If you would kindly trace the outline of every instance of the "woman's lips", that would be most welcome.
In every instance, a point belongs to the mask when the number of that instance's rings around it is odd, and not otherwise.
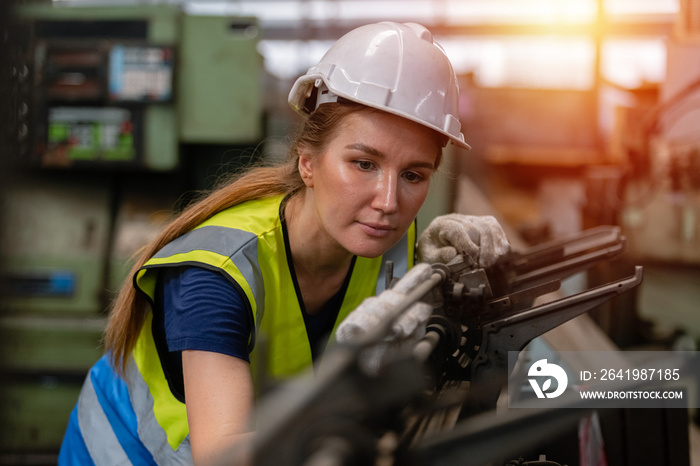
[[[391,225],[380,224],[372,223],[365,223],[359,222],[360,227],[367,235],[378,238],[385,238],[391,235],[394,229]]]

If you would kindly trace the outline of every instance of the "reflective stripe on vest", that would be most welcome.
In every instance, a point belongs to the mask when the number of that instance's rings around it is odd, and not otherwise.
[[[85,380],[78,402],[78,423],[86,446],[93,462],[97,465],[105,465],[109,464],[120,465],[132,464],[118,440],[110,423],[99,401],[90,376]]]
[[[192,458],[188,433],[174,446],[169,445],[166,432],[155,418],[154,403],[149,387],[144,380],[133,358],[127,361],[125,379],[121,379],[111,367],[107,354],[93,366],[84,383],[77,405],[77,421],[80,434],[92,460],[97,465],[140,464],[192,465]],[[68,430],[72,435],[76,435],[75,430]]]
[[[189,428],[187,422],[186,406],[172,395],[160,362],[152,335],[152,313],[149,313],[144,324],[126,369],[126,379],[132,404],[138,420],[139,430],[139,436],[154,454],[166,458],[174,451],[179,452],[182,448],[184,453],[191,454],[189,450]]]
[[[227,267],[232,267],[235,275],[243,276],[243,290],[255,309],[263,309],[264,298],[264,289],[259,268],[254,266],[258,260],[258,243],[256,235],[248,231],[228,227],[213,225],[204,225],[176,239],[164,247],[148,262],[151,266],[163,264],[183,263],[193,259],[188,254],[196,251],[198,256],[196,262],[214,265],[218,263],[218,267],[226,267],[227,260],[237,258]],[[258,285],[251,288],[251,284]]]

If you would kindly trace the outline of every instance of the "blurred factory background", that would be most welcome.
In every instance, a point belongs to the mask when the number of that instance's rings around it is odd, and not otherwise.
[[[99,342],[110,299],[124,277],[131,256],[166,220],[200,190],[210,188],[220,176],[260,160],[285,157],[287,135],[299,122],[285,101],[291,85],[339,36],[358,25],[379,20],[417,21],[431,29],[457,67],[462,95],[462,124],[472,152],[450,149],[446,172],[438,175],[419,221],[419,228],[435,215],[455,210],[470,211],[471,193],[477,193],[500,218],[529,245],[566,236],[597,225],[620,225],[628,241],[624,258],[598,267],[568,284],[573,287],[590,286],[629,274],[634,264],[645,265],[644,284],[631,296],[622,296],[589,315],[610,342],[620,348],[695,349],[700,335],[700,0],[356,0],[106,1],[69,0],[39,1],[3,2],[1,41],[2,182],[2,316],[0,320],[0,343],[2,374],[0,464],[51,464],[86,371],[101,355]],[[682,464],[669,461],[623,464]]]

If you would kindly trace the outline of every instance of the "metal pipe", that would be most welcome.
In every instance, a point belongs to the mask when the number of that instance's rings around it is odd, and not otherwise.
[[[416,345],[413,351],[414,355],[419,362],[426,362],[432,353],[440,342],[442,337],[439,332],[435,331],[428,331],[424,337]]]

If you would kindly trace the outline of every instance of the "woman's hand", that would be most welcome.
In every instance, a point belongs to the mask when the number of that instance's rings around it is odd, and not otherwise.
[[[336,331],[336,338],[339,343],[358,343],[371,332],[375,331],[377,327],[385,323],[396,315],[396,309],[413,289],[432,276],[432,268],[427,264],[417,264],[407,274],[395,283],[393,288],[384,291],[377,296],[367,298],[340,323]],[[419,301],[413,304],[393,322],[391,332],[383,341],[364,351],[361,362],[366,370],[373,374],[379,368],[386,356],[394,353],[405,345],[414,344],[425,334],[425,326],[432,313],[432,305]]]
[[[187,412],[190,434],[190,441],[194,463],[198,465],[239,464],[246,463],[248,457],[247,448],[252,434],[251,421],[254,403],[253,384],[249,364],[242,359],[214,352],[186,350],[182,354],[183,371]]]
[[[437,217],[433,220],[419,238],[417,249],[419,261],[430,263],[447,263],[460,254],[469,257],[478,267],[488,267],[495,264],[502,257],[510,251],[509,243],[502,228],[496,219],[491,216],[473,216],[454,213]]]

